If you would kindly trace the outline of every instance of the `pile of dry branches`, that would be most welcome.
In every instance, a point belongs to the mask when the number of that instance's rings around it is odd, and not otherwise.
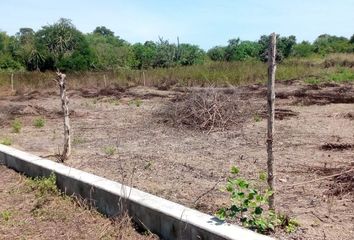
[[[239,95],[230,89],[226,92],[225,89],[209,88],[203,89],[195,89],[184,95],[179,97],[170,108],[170,116],[175,124],[180,125],[186,125],[192,128],[201,129],[199,130],[210,132],[213,130],[224,130],[233,125],[244,122],[251,114],[254,114],[254,110],[250,106],[249,101],[241,100]]]

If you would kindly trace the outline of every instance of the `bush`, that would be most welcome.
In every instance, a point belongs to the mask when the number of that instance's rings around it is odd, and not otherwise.
[[[5,137],[5,138],[1,140],[0,144],[7,145],[8,146],[12,145],[12,140],[9,138]]]
[[[103,149],[105,154],[109,156],[111,156],[115,154],[117,150],[116,147],[112,146],[108,146]]]
[[[13,59],[10,55],[6,54],[1,54],[0,52],[0,69],[15,70],[19,70],[23,69],[23,66],[18,62]]]
[[[41,118],[37,118],[33,121],[33,125],[37,128],[41,128],[44,127],[45,123],[45,119]]]
[[[233,125],[242,124],[247,119],[263,106],[252,106],[247,102],[241,99],[239,94],[236,94],[232,88],[216,89],[218,88],[204,88],[206,89],[194,90],[178,99],[171,104],[166,111],[168,117],[172,119],[173,123],[177,125],[183,125],[200,130],[209,132],[213,130],[224,130]]]
[[[20,133],[20,132],[22,128],[22,123],[19,119],[15,119],[12,123],[11,125],[12,129],[13,132],[16,133]]]
[[[226,185],[225,190],[230,193],[231,202],[231,206],[219,209],[216,214],[219,219],[233,219],[239,222],[244,226],[258,232],[265,233],[275,230],[276,227],[283,227],[287,232],[291,232],[295,231],[298,224],[294,219],[290,219],[286,216],[279,214],[267,209],[269,197],[272,195],[272,191],[268,190],[263,191],[254,187],[245,179],[241,177],[237,177],[239,170],[237,167],[233,166],[231,170],[232,177],[229,178]],[[261,173],[259,177],[259,181],[265,181],[267,177],[265,173]]]
[[[41,196],[51,194],[57,194],[60,192],[59,191],[56,184],[56,177],[54,173],[52,173],[47,177],[37,177],[33,179],[29,179],[27,183],[30,186],[31,190],[39,191],[35,194],[38,196]]]

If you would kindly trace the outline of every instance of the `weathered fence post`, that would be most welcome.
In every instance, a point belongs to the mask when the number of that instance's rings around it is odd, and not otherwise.
[[[146,82],[144,69],[142,72],[143,78],[143,82],[144,86],[146,86]]]
[[[15,74],[11,73],[11,89],[13,93],[14,91],[14,75]]]
[[[71,154],[71,138],[69,113],[68,104],[69,101],[67,96],[66,95],[66,75],[62,73],[59,71],[57,71],[57,75],[56,82],[57,82],[60,89],[60,93],[62,109],[64,118],[64,142],[63,151],[59,159],[63,162],[67,159],[68,159]]]
[[[273,133],[274,129],[275,107],[274,109],[275,103],[275,91],[274,87],[275,83],[276,61],[276,34],[272,33],[270,37],[270,41],[268,55],[268,92],[267,97],[268,113],[267,136],[267,153],[268,157],[267,161],[268,177],[268,182],[269,188],[273,193],[269,199],[269,208],[275,210],[275,183],[274,185],[275,179],[274,163],[273,148]]]
[[[107,87],[107,83],[106,76],[105,74],[103,75],[104,79],[104,87],[106,88]]]

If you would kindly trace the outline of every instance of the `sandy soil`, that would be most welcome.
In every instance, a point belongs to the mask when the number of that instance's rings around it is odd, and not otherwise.
[[[0,239],[68,239],[119,239],[123,240],[128,239],[134,240],[143,239],[153,239],[152,236],[145,236],[141,235],[134,230],[128,217],[126,216],[122,219],[114,221],[108,219],[93,210],[89,210],[85,205],[68,197],[60,196],[54,193],[47,193],[43,194],[38,190],[33,188],[28,182],[27,178],[3,166],[0,166],[0,183]]]
[[[240,167],[242,175],[249,179],[257,179],[258,174],[266,169],[266,120],[250,116],[242,124],[238,124],[225,131],[213,131],[209,134],[182,126],[175,126],[161,113],[181,91],[161,91],[149,88],[135,87],[124,91],[117,89],[70,91],[70,108],[72,109],[73,151],[72,157],[65,164],[121,182],[132,185],[142,190],[197,209],[212,214],[220,207],[228,203],[228,195],[219,191],[224,186],[231,166],[236,165]],[[277,174],[277,191],[276,202],[278,209],[297,219],[301,226],[297,233],[287,236],[274,234],[281,239],[351,239],[354,234],[354,191],[340,190],[341,186],[349,187],[354,185],[350,176],[343,180],[330,178],[293,186],[292,185],[342,172],[351,167],[354,160],[354,123],[353,119],[354,105],[354,85],[305,85],[297,81],[277,83],[277,99],[278,119],[275,124],[275,154]],[[56,92],[33,92],[22,96],[6,96],[0,100],[1,123],[0,138],[9,137],[13,142],[12,146],[43,156],[57,153],[61,144],[62,120],[60,116],[60,103]],[[258,110],[264,109],[266,88],[260,85],[253,85],[234,89],[235,93],[240,95],[240,104],[248,104]],[[10,123],[14,116],[22,120],[24,126],[19,134],[12,133]],[[35,128],[32,121],[39,116],[45,117],[46,123],[43,128]],[[333,148],[322,148],[329,142]],[[350,147],[343,149],[339,148],[344,144]]]

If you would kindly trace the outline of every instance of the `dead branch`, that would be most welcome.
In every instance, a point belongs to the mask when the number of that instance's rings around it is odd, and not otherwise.
[[[295,187],[304,185],[306,184],[315,182],[323,180],[328,179],[342,175],[350,172],[354,171],[354,168],[352,168],[348,170],[343,172],[327,176],[315,179],[308,181],[306,181],[302,182],[289,185],[286,185],[282,187],[282,189],[286,189]]]
[[[193,90],[175,101],[169,106],[166,112],[169,118],[171,118],[175,125],[183,125],[209,133],[215,130],[224,130],[235,124],[240,124],[246,121],[246,119],[259,110],[262,106],[250,106],[249,103],[241,99],[240,95],[236,94],[225,94],[224,89],[206,88],[205,89]]]

